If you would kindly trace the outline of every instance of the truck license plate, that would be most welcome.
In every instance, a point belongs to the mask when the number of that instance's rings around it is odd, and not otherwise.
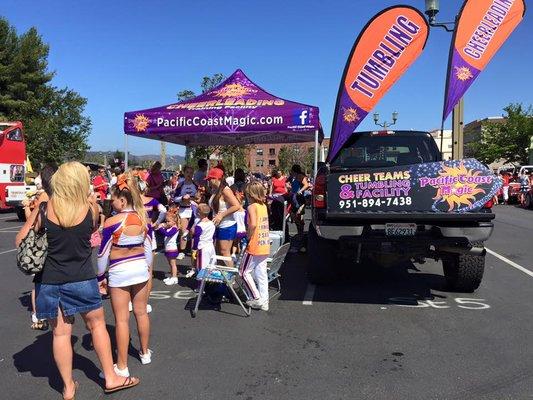
[[[385,232],[386,236],[415,236],[417,228],[417,225],[414,223],[387,223],[385,226]]]

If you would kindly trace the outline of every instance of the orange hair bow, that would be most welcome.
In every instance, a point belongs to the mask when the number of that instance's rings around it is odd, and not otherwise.
[[[129,191],[129,187],[127,182],[127,178],[125,174],[122,174],[117,177],[117,181],[116,185],[120,191],[121,190],[128,189]]]

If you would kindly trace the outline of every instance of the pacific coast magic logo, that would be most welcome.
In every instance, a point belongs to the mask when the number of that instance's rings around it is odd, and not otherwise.
[[[229,84],[225,85],[220,89],[212,92],[212,94],[218,97],[227,98],[233,97],[240,98],[258,91],[248,87],[247,87],[239,83]]]
[[[137,133],[138,132],[145,132],[147,129],[149,125],[149,118],[147,117],[143,114],[137,114],[134,119],[133,122],[134,127]]]
[[[455,67],[456,72],[455,70],[456,77],[457,79],[462,81],[466,81],[473,78],[473,74],[472,73],[468,67]]]
[[[358,113],[357,109],[352,107],[351,107],[344,109],[343,116],[343,120],[348,123],[353,123],[357,121],[361,118]]]
[[[462,206],[469,208],[476,207],[476,195],[486,193],[486,191],[478,186],[485,184],[492,184],[494,176],[481,175],[481,171],[466,168],[463,162],[455,166],[447,166],[443,164],[438,177],[432,177],[424,176],[419,178],[420,187],[423,188],[430,185],[438,190],[434,198],[434,207],[440,203],[446,203],[448,207],[448,212],[454,210],[459,211]]]

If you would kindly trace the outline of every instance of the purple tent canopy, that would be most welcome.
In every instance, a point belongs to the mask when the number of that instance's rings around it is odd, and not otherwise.
[[[268,143],[291,143],[315,141],[315,134],[319,130],[319,141],[322,141],[323,136],[319,120],[319,111],[317,107],[289,101],[272,95],[254,83],[239,69],[217,87],[192,99],[160,107],[136,111],[126,112],[124,118],[124,132],[129,135],[169,142],[184,145],[238,145]]]

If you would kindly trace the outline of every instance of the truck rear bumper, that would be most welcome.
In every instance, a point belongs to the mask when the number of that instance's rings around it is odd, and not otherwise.
[[[458,227],[453,226],[431,225],[419,225],[418,231],[416,236],[410,238],[404,237],[399,238],[384,236],[385,224],[360,225],[354,226],[342,226],[323,224],[315,224],[316,231],[319,236],[325,239],[332,240],[338,240],[342,238],[361,239],[361,241],[381,241],[385,240],[389,241],[412,239],[418,240],[439,241],[443,239],[462,239],[471,243],[475,242],[486,241],[491,235],[494,225],[490,222],[482,222],[474,226]]]

